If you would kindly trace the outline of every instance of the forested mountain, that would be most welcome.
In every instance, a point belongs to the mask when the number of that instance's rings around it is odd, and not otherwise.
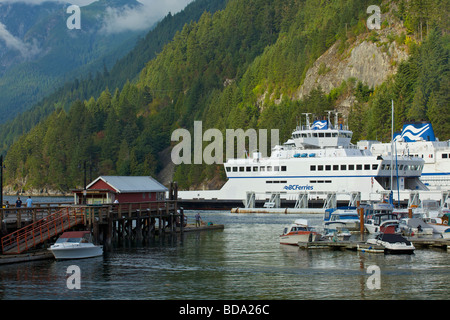
[[[177,128],[192,129],[195,120],[203,120],[203,129],[216,128],[223,130],[227,128],[280,128],[280,141],[287,139],[302,113],[310,112],[320,116],[327,110],[338,108],[342,99],[351,96],[355,98],[348,110],[340,110],[347,114],[355,139],[369,138],[388,139],[390,130],[390,105],[393,98],[396,108],[396,130],[407,120],[431,119],[440,139],[449,139],[448,119],[449,97],[449,65],[448,6],[442,6],[442,1],[430,0],[367,1],[363,0],[230,0],[225,8],[213,14],[205,12],[197,22],[187,23],[153,60],[148,61],[136,82],[127,82],[121,90],[105,90],[97,96],[73,103],[68,111],[59,108],[11,146],[6,157],[6,183],[14,190],[49,188],[63,190],[82,186],[82,165],[85,160],[94,174],[155,175],[168,163],[161,155],[168,153],[172,131]],[[391,63],[398,70],[377,86],[371,87],[359,79],[351,77],[326,93],[318,85],[300,99],[298,93],[304,83],[307,72],[333,44],[339,47],[337,59],[345,59],[355,47],[366,42],[375,43],[383,50],[395,44],[407,53],[407,59],[399,62],[392,57]],[[209,181],[224,179],[223,168],[219,165],[180,165],[175,168],[174,178],[182,188],[195,188]],[[380,5],[382,12],[382,26],[389,40],[382,41],[378,31],[366,28],[367,10],[368,5]],[[317,72],[324,74],[329,71],[326,65]]]
[[[143,38],[139,39],[132,50],[124,49],[127,53],[110,68],[105,65],[95,72],[77,76],[73,81],[68,81],[46,97],[26,111],[19,114],[13,119],[0,125],[0,153],[5,154],[13,142],[32,128],[57,108],[69,109],[76,100],[87,100],[91,97],[98,97],[102,91],[108,88],[122,88],[126,81],[135,79],[148,61],[155,57],[157,53],[161,51],[163,46],[172,39],[176,31],[181,30],[183,26],[191,21],[197,21],[205,11],[214,12],[225,7],[226,0],[195,0],[187,5],[184,9],[174,15],[170,13],[166,16],[150,31]]]
[[[24,111],[63,84],[89,72],[95,72],[104,68],[109,68],[135,45],[138,37],[143,31],[126,30],[114,34],[106,32],[102,29],[108,17],[108,10],[125,10],[125,8],[136,8],[143,5],[134,0],[120,1],[111,1],[101,0],[80,8],[80,29],[69,29],[67,25],[68,21],[72,23],[71,14],[66,12],[70,2],[45,2],[36,5],[28,2],[10,2],[0,3],[0,97],[0,124]]]

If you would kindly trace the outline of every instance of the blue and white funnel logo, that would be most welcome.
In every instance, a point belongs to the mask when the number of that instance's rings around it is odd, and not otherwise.
[[[425,141],[435,141],[435,137],[433,129],[430,123],[419,123],[415,124],[404,124],[401,134],[397,135],[393,140],[396,141],[402,140],[406,142],[412,142],[424,140]]]
[[[314,122],[311,128],[313,130],[323,130],[328,129],[328,121],[326,120],[318,120]]]

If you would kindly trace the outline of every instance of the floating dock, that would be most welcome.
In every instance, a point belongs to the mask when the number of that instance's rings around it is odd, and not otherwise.
[[[50,251],[46,250],[39,250],[39,251],[27,253],[18,254],[14,255],[0,255],[0,265],[17,263],[21,262],[25,262],[41,260],[50,259],[54,259],[53,255]]]
[[[384,253],[385,250],[383,246],[375,245],[360,241],[315,241],[311,242],[299,242],[298,244],[300,249],[325,249],[362,251],[363,252]],[[412,242],[416,249],[423,248],[437,248],[441,249],[448,250],[450,246],[450,239],[411,239],[407,239]]]
[[[231,213],[257,213],[278,214],[323,214],[325,213],[325,209],[321,208],[233,208],[232,210],[231,208]]]

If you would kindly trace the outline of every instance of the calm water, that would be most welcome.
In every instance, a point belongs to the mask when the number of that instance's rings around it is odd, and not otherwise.
[[[61,261],[48,260],[0,266],[0,299],[74,299],[78,300],[93,299],[122,299],[213,300],[250,300],[269,299],[273,300],[334,299],[448,299],[450,295],[450,262],[449,253],[436,249],[418,250],[412,255],[389,255],[348,251],[333,251],[321,249],[308,251],[278,244],[278,236],[284,227],[298,217],[308,218],[313,225],[321,223],[321,215],[236,214],[217,212],[201,212],[203,220],[226,225],[224,230],[185,233],[183,238],[167,236],[159,238],[144,246],[131,245],[116,247],[102,257],[83,260]],[[67,289],[68,266],[76,264],[81,269],[81,289]],[[370,290],[366,284],[369,277],[367,267],[377,265],[381,271],[381,288]],[[195,212],[186,211],[192,223]]]

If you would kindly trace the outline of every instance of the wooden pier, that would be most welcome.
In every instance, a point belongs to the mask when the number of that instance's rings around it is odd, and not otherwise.
[[[103,244],[107,249],[113,240],[141,240],[158,234],[183,232],[184,226],[184,215],[183,208],[177,208],[177,200],[165,200],[163,201],[150,201],[146,202],[97,205],[50,206],[45,208],[24,208],[4,209],[0,210],[2,217],[2,232],[1,245],[3,254],[20,254],[47,242],[52,241],[64,231],[72,229],[92,230],[96,243]]]

